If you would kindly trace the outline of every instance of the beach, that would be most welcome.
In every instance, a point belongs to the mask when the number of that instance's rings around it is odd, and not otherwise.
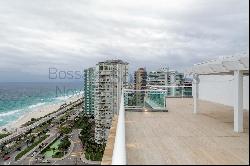
[[[13,131],[18,128],[22,127],[22,125],[26,123],[32,119],[33,118],[38,118],[43,117],[48,114],[49,114],[58,110],[62,104],[69,104],[69,103],[77,100],[82,97],[80,96],[82,95],[77,95],[70,97],[61,102],[57,103],[50,103],[47,105],[40,106],[35,108],[31,111],[26,113],[18,119],[15,121],[11,123],[4,126],[0,127],[0,132],[2,129],[6,129],[9,131]]]

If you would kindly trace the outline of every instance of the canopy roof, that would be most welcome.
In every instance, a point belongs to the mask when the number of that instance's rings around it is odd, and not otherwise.
[[[237,56],[221,57],[217,59],[203,62],[201,63],[195,64],[191,67],[186,70],[185,73],[185,74],[190,75],[194,74],[205,75],[213,75],[220,74],[218,75],[227,74],[233,74],[233,72],[237,70],[242,71],[243,71],[243,74],[248,75],[249,75],[249,55],[248,55],[244,54],[246,55]]]

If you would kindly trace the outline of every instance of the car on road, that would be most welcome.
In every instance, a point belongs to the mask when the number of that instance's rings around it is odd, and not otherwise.
[[[41,161],[41,163],[50,163],[50,161],[48,160],[45,160]]]
[[[31,155],[32,158],[37,152],[35,150]]]
[[[10,159],[10,156],[4,156],[4,159],[5,161]]]
[[[17,147],[16,151],[21,151],[21,147]]]

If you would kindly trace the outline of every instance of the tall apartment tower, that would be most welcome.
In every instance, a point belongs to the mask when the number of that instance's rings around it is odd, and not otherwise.
[[[146,68],[139,68],[136,72],[135,70],[134,77],[134,90],[142,90],[146,89],[147,81],[147,73],[145,69]],[[135,92],[135,104],[138,106],[142,104],[143,104],[145,95],[145,91],[143,92]]]
[[[168,77],[169,82],[168,84],[172,86],[179,86],[184,84],[184,74],[182,73],[177,72],[179,71],[174,70],[170,70],[169,73],[169,79]],[[182,88],[169,88],[169,95],[172,96],[180,96],[182,92]]]
[[[120,99],[122,92],[122,88],[128,86],[128,63],[124,62],[121,60],[109,60],[98,63],[96,69],[95,93],[95,141],[98,143],[106,143],[109,134],[109,130],[111,126],[112,120],[113,115],[118,113],[120,104]]]
[[[180,86],[184,84],[184,74],[179,72],[175,70],[169,70],[169,68],[161,68],[161,69],[154,71],[149,72],[148,77],[148,82],[147,86],[149,87],[154,86]],[[176,87],[178,88],[162,88],[168,90],[168,95],[171,96],[181,95],[182,91],[181,90],[183,89]]]
[[[191,98],[192,94],[192,79],[185,78],[183,83],[184,87],[185,85],[184,90],[183,94],[184,93],[183,95],[186,96],[190,96]]]
[[[149,86],[164,86],[168,85],[169,81],[168,78],[169,80],[169,68],[162,68],[156,71],[150,71],[147,78],[148,82],[147,81],[148,85]]]
[[[84,72],[84,110],[85,114],[90,115],[90,116],[94,115],[94,101],[95,93],[94,95],[95,85],[95,67],[90,67],[92,68],[85,69]]]

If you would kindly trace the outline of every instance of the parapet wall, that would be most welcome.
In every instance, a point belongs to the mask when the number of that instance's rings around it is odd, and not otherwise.
[[[112,163],[112,158],[114,146],[115,141],[116,131],[118,118],[119,117],[115,116],[112,121],[112,126],[111,126],[107,142],[104,153],[102,160],[101,165],[111,165]]]

